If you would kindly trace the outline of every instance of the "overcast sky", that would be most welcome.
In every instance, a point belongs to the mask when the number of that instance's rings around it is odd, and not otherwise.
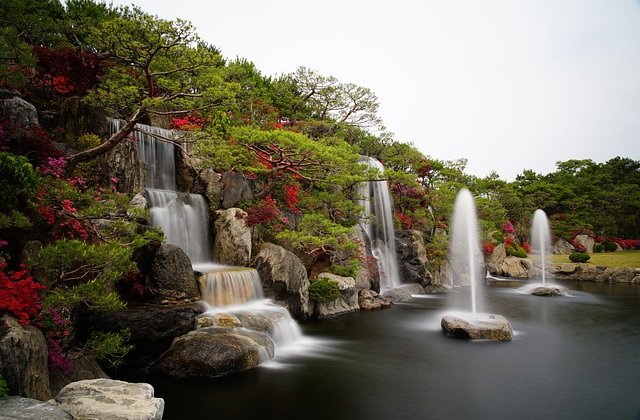
[[[343,83],[352,83],[372,89],[380,101],[380,115],[397,140],[412,142],[426,155],[441,160],[469,159],[466,172],[482,177],[496,170],[502,179],[511,181],[526,168],[544,174],[555,171],[555,162],[571,159],[590,159],[602,163],[618,155],[640,161],[640,0],[326,0],[313,2],[301,0],[170,0],[137,0],[133,2],[114,0],[114,4],[136,4],[147,12],[167,19],[182,18],[192,22],[201,38],[219,48],[226,59],[247,58],[265,75],[281,75],[304,65],[325,76],[333,76]]]

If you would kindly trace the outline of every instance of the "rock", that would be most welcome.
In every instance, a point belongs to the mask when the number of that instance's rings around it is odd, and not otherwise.
[[[383,298],[376,292],[371,290],[362,289],[358,291],[358,304],[361,310],[371,310],[387,308],[391,306],[392,302],[388,300]]]
[[[106,170],[106,174],[108,178],[117,178],[116,188],[119,192],[132,193],[143,193],[145,190],[145,183],[146,171],[144,163],[141,162],[138,153],[138,141],[125,140],[120,142],[117,146],[98,159],[101,164]]]
[[[251,230],[246,224],[247,213],[243,210],[236,208],[228,208],[230,209],[216,211],[215,228],[215,236],[213,250],[214,260],[222,264],[245,267],[249,265],[251,260],[252,244]]]
[[[221,203],[222,195],[221,175],[217,173],[211,168],[205,168],[198,173],[197,183],[202,186],[195,191],[207,197],[212,210],[216,210]]]
[[[42,243],[36,240],[26,241],[23,247],[20,257],[20,262],[28,265],[31,261],[32,256],[39,252],[42,248]]]
[[[64,387],[55,398],[60,408],[68,412],[75,418],[82,418],[87,419],[91,418],[117,420],[162,420],[164,409],[164,399],[154,397],[154,390],[151,385],[144,383],[131,383],[109,379],[92,379],[74,382]]]
[[[280,303],[287,308],[293,317],[299,320],[306,320],[311,314],[308,295],[309,282],[306,270],[300,259],[291,252],[277,245],[269,243],[263,243],[258,254],[255,259],[254,266],[260,275],[266,296]]]
[[[528,264],[523,261],[524,259],[512,256],[510,257],[506,257],[503,262],[498,268],[498,275],[506,277],[517,278],[528,278],[529,274],[527,268]]]
[[[253,194],[248,179],[242,174],[234,170],[223,173],[221,180],[222,188],[222,197],[221,204],[222,208],[227,209],[231,208],[237,205],[240,201],[253,199]]]
[[[640,284],[640,276],[635,276],[631,281],[632,284]]]
[[[533,295],[540,296],[564,296],[568,294],[568,288],[561,286],[553,285],[541,286],[542,285],[531,288],[528,293]]]
[[[150,304],[142,304],[134,305],[130,304],[126,310],[107,314],[89,314],[82,317],[83,323],[81,327],[83,331],[94,329],[101,331],[119,331],[123,329],[128,329],[130,333],[130,341],[135,347],[126,357],[125,361],[129,364],[135,366],[145,366],[170,347],[172,340],[193,330],[196,317],[205,310],[200,303],[194,303],[162,306]]]
[[[447,288],[453,287],[453,283],[452,272],[450,267],[447,261],[443,261],[432,274],[433,278],[432,285],[441,286]]]
[[[242,323],[238,317],[232,314],[224,313],[212,313],[200,315],[196,319],[196,329],[200,329],[215,326],[229,328],[241,327]]]
[[[406,283],[416,283],[425,286],[432,283],[432,276],[428,269],[428,261],[426,249],[424,245],[424,238],[422,232],[415,230],[403,230],[396,233],[396,252],[398,259],[398,265],[400,277]]]
[[[360,225],[356,225],[353,231],[352,238],[360,247],[360,255],[365,256],[365,264],[360,268],[355,277],[356,285],[357,289],[369,289],[379,291],[380,289],[380,276],[377,261],[372,253],[370,240],[368,236]]]
[[[567,274],[571,274],[575,272],[576,270],[577,265],[572,263],[565,263],[556,266],[556,273]]]
[[[0,119],[4,119],[11,125],[26,129],[38,125],[38,114],[34,105],[21,98],[19,92],[3,89],[0,92]]]
[[[58,371],[50,373],[50,387],[53,395],[55,395],[68,384],[82,380],[102,378],[109,378],[96,361],[85,356],[73,357],[73,367],[69,375],[65,375]]]
[[[216,377],[225,375],[256,367],[261,361],[261,353],[268,358],[273,357],[274,345],[270,337],[263,333],[242,329],[234,329],[211,327],[198,330],[177,338],[169,349],[154,363],[152,370],[160,374],[176,378],[193,378]]]
[[[596,276],[596,281],[605,281],[611,283],[631,283],[635,275],[635,271],[633,268],[625,267],[619,267],[615,268],[606,268],[600,273]]]
[[[498,269],[503,263],[506,258],[506,251],[504,243],[500,243],[495,246],[491,254],[485,258],[486,266],[487,270],[491,274],[498,275]]]
[[[195,298],[199,297],[199,291],[198,286],[189,257],[185,253],[180,247],[170,244],[162,244],[155,254],[151,267],[151,274],[147,281],[147,285],[148,291],[151,297],[157,300],[166,299],[174,299]]]
[[[340,296],[335,300],[328,302],[316,302],[314,306],[314,315],[319,318],[326,318],[349,312],[356,311],[360,309],[358,302],[358,292],[355,280],[351,277],[343,277],[328,273],[322,273],[318,275],[318,279],[324,279],[338,284],[340,288]]]
[[[8,420],[72,420],[73,416],[54,404],[33,399],[16,396],[8,396],[10,397],[0,398],[0,418]]]
[[[2,318],[2,324],[6,329],[0,337],[0,374],[5,379],[11,394],[46,401],[52,397],[49,385],[48,360],[48,350],[44,335],[36,328],[30,325],[24,327],[12,316],[5,314]]]
[[[423,288],[418,284],[407,284],[385,290],[382,294],[382,298],[389,300],[394,303],[404,302],[410,300],[413,295],[421,295],[425,293]]]
[[[574,239],[575,243],[582,245],[585,249],[586,254],[587,253],[593,253],[593,249],[595,242],[594,238],[587,236],[589,235],[582,234],[584,235],[577,235]]]
[[[425,295],[426,294],[434,294],[443,293],[449,290],[445,287],[440,285],[429,285],[424,288]]]
[[[575,247],[572,245],[567,241],[565,239],[559,238],[555,243],[553,247],[553,254],[562,255],[567,255],[572,253],[575,251]]]
[[[470,315],[468,320],[460,316],[450,315],[444,315],[441,321],[441,326],[445,334],[451,337],[472,340],[499,341],[512,341],[513,333],[510,323],[502,315],[486,314],[475,316]]]
[[[147,209],[149,208],[147,199],[142,193],[137,193],[130,202],[127,211],[127,216],[133,219],[136,219],[147,223],[146,217],[141,216],[145,214]]]

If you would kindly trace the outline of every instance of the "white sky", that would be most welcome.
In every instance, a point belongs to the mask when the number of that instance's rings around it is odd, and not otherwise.
[[[253,62],[264,75],[280,75],[304,66],[345,83],[352,83],[372,89],[380,101],[380,115],[397,140],[413,142],[424,154],[440,160],[468,159],[467,173],[484,176],[495,170],[502,179],[511,181],[526,168],[544,174],[555,171],[555,162],[571,159],[590,159],[601,163],[618,155],[640,161],[640,0],[325,0],[321,1],[287,0],[169,0],[112,1],[116,4],[136,4],[147,12],[166,19],[182,18],[192,22],[201,38],[219,48],[226,59],[241,57]]]

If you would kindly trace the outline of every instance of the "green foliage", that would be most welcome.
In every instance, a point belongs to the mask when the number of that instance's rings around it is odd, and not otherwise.
[[[612,252],[617,250],[617,246],[616,243],[608,240],[606,240],[602,242],[602,244],[604,251],[608,252]]]
[[[584,263],[588,261],[591,258],[589,254],[584,253],[580,252],[575,252],[569,255],[569,259],[571,262],[578,263]]]
[[[2,375],[0,373],[0,398],[9,396],[10,395],[10,391],[6,382]]]
[[[605,251],[605,247],[603,244],[599,243],[595,243],[593,248],[593,252],[596,253],[600,253],[604,251]]]
[[[509,256],[514,256],[520,258],[527,258],[527,254],[525,250],[520,246],[518,244],[514,244],[512,245],[507,247],[506,250],[506,255]]]
[[[6,212],[15,209],[18,205],[35,192],[37,185],[38,175],[32,165],[26,157],[4,152],[0,152],[0,172],[2,175],[0,182],[0,212]]]
[[[71,147],[77,151],[81,151],[89,149],[98,146],[102,141],[100,137],[94,134],[90,133],[85,133],[76,138],[72,138],[68,143]]]
[[[324,278],[320,278],[311,282],[309,288],[309,298],[319,303],[324,303],[333,301],[340,297],[340,289],[338,283],[330,281]]]
[[[125,306],[114,291],[114,284],[126,273],[136,269],[135,265],[131,260],[131,249],[113,241],[99,244],[90,244],[77,240],[60,240],[53,244],[46,246],[32,258],[31,265],[33,271],[43,275],[50,290],[45,299],[45,305],[57,306],[66,305],[73,307],[80,304],[84,304],[94,311],[113,311],[121,309]]]
[[[84,353],[89,355],[98,360],[102,360],[107,362],[113,366],[118,366],[121,362],[123,357],[135,347],[127,343],[130,338],[130,332],[126,329],[119,332],[94,332],[87,341],[84,349]]]

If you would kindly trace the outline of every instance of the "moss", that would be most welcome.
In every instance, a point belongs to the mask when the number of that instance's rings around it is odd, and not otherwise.
[[[333,301],[337,299],[340,295],[340,289],[338,284],[334,282],[330,281],[326,279],[319,279],[312,282],[309,288],[309,298],[319,303],[323,303]]]

